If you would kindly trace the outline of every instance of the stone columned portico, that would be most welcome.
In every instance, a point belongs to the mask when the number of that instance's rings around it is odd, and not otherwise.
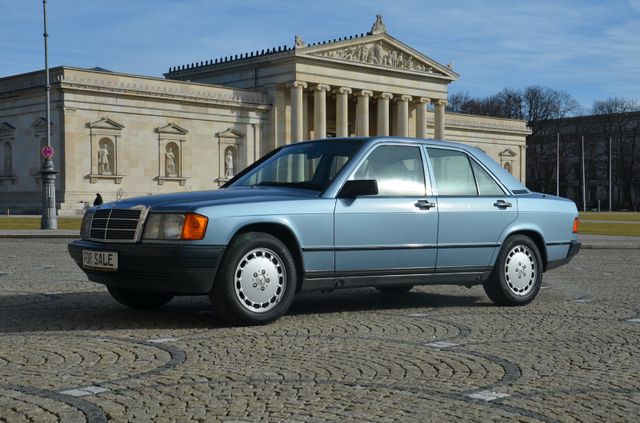
[[[169,78],[216,84],[223,83],[241,88],[267,89],[274,109],[265,142],[270,139],[273,145],[263,145],[267,149],[301,140],[331,137],[382,135],[415,136],[444,138],[445,108],[440,106],[446,102],[448,85],[459,77],[450,67],[440,64],[389,35],[380,15],[368,33],[321,42],[307,44],[297,35],[293,48],[279,48],[270,55],[242,55],[238,58],[184,68],[172,68],[165,76]],[[427,132],[427,106],[435,105],[434,111],[438,125],[432,133]],[[231,75],[247,75],[229,82]]]

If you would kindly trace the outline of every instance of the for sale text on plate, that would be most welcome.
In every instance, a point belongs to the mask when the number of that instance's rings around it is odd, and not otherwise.
[[[111,271],[116,271],[118,268],[118,253],[116,252],[90,250],[83,250],[82,259],[82,263],[83,267],[100,270]]]

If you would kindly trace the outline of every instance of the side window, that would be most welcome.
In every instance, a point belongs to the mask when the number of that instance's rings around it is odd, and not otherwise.
[[[353,180],[364,180],[373,179],[377,181],[380,196],[424,196],[426,191],[423,165],[419,147],[409,146],[380,146],[373,151],[362,163],[354,175]]]
[[[433,170],[439,195],[454,195],[458,196],[465,195],[478,195],[473,173],[469,160],[466,154],[458,151],[452,150],[433,148],[428,148],[428,152],[431,166]]]
[[[480,195],[489,196],[501,196],[505,195],[504,191],[500,187],[480,165],[473,160],[471,160],[473,170],[478,184],[478,188],[480,192]]]

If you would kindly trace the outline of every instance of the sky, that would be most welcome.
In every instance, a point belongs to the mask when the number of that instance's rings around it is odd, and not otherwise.
[[[308,43],[368,32],[377,14],[382,14],[389,34],[442,64],[452,63],[460,78],[449,86],[449,93],[466,92],[475,97],[489,96],[505,88],[521,88],[538,85],[566,91],[588,110],[594,101],[617,97],[640,100],[640,0],[537,0],[533,1],[503,0],[314,0],[181,0],[47,0],[50,66],[100,67],[119,72],[161,77],[170,67],[279,46],[293,44],[294,35],[299,35]],[[44,68],[42,0],[0,0],[0,78]]]

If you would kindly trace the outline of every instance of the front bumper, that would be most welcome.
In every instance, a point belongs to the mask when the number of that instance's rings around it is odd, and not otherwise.
[[[128,244],[102,243],[83,240],[77,240],[68,244],[69,253],[78,265],[87,275],[91,281],[107,285],[137,290],[141,290],[179,294],[206,294],[211,290],[219,263],[224,250],[224,246],[208,246],[177,244],[148,244],[140,243]],[[118,252],[118,270],[114,272],[100,271],[82,268],[82,250],[97,250]]]
[[[545,271],[547,271],[561,266],[570,262],[573,257],[579,252],[581,247],[581,243],[577,241],[571,241],[569,249],[566,257],[560,260],[556,260],[548,262]]]

